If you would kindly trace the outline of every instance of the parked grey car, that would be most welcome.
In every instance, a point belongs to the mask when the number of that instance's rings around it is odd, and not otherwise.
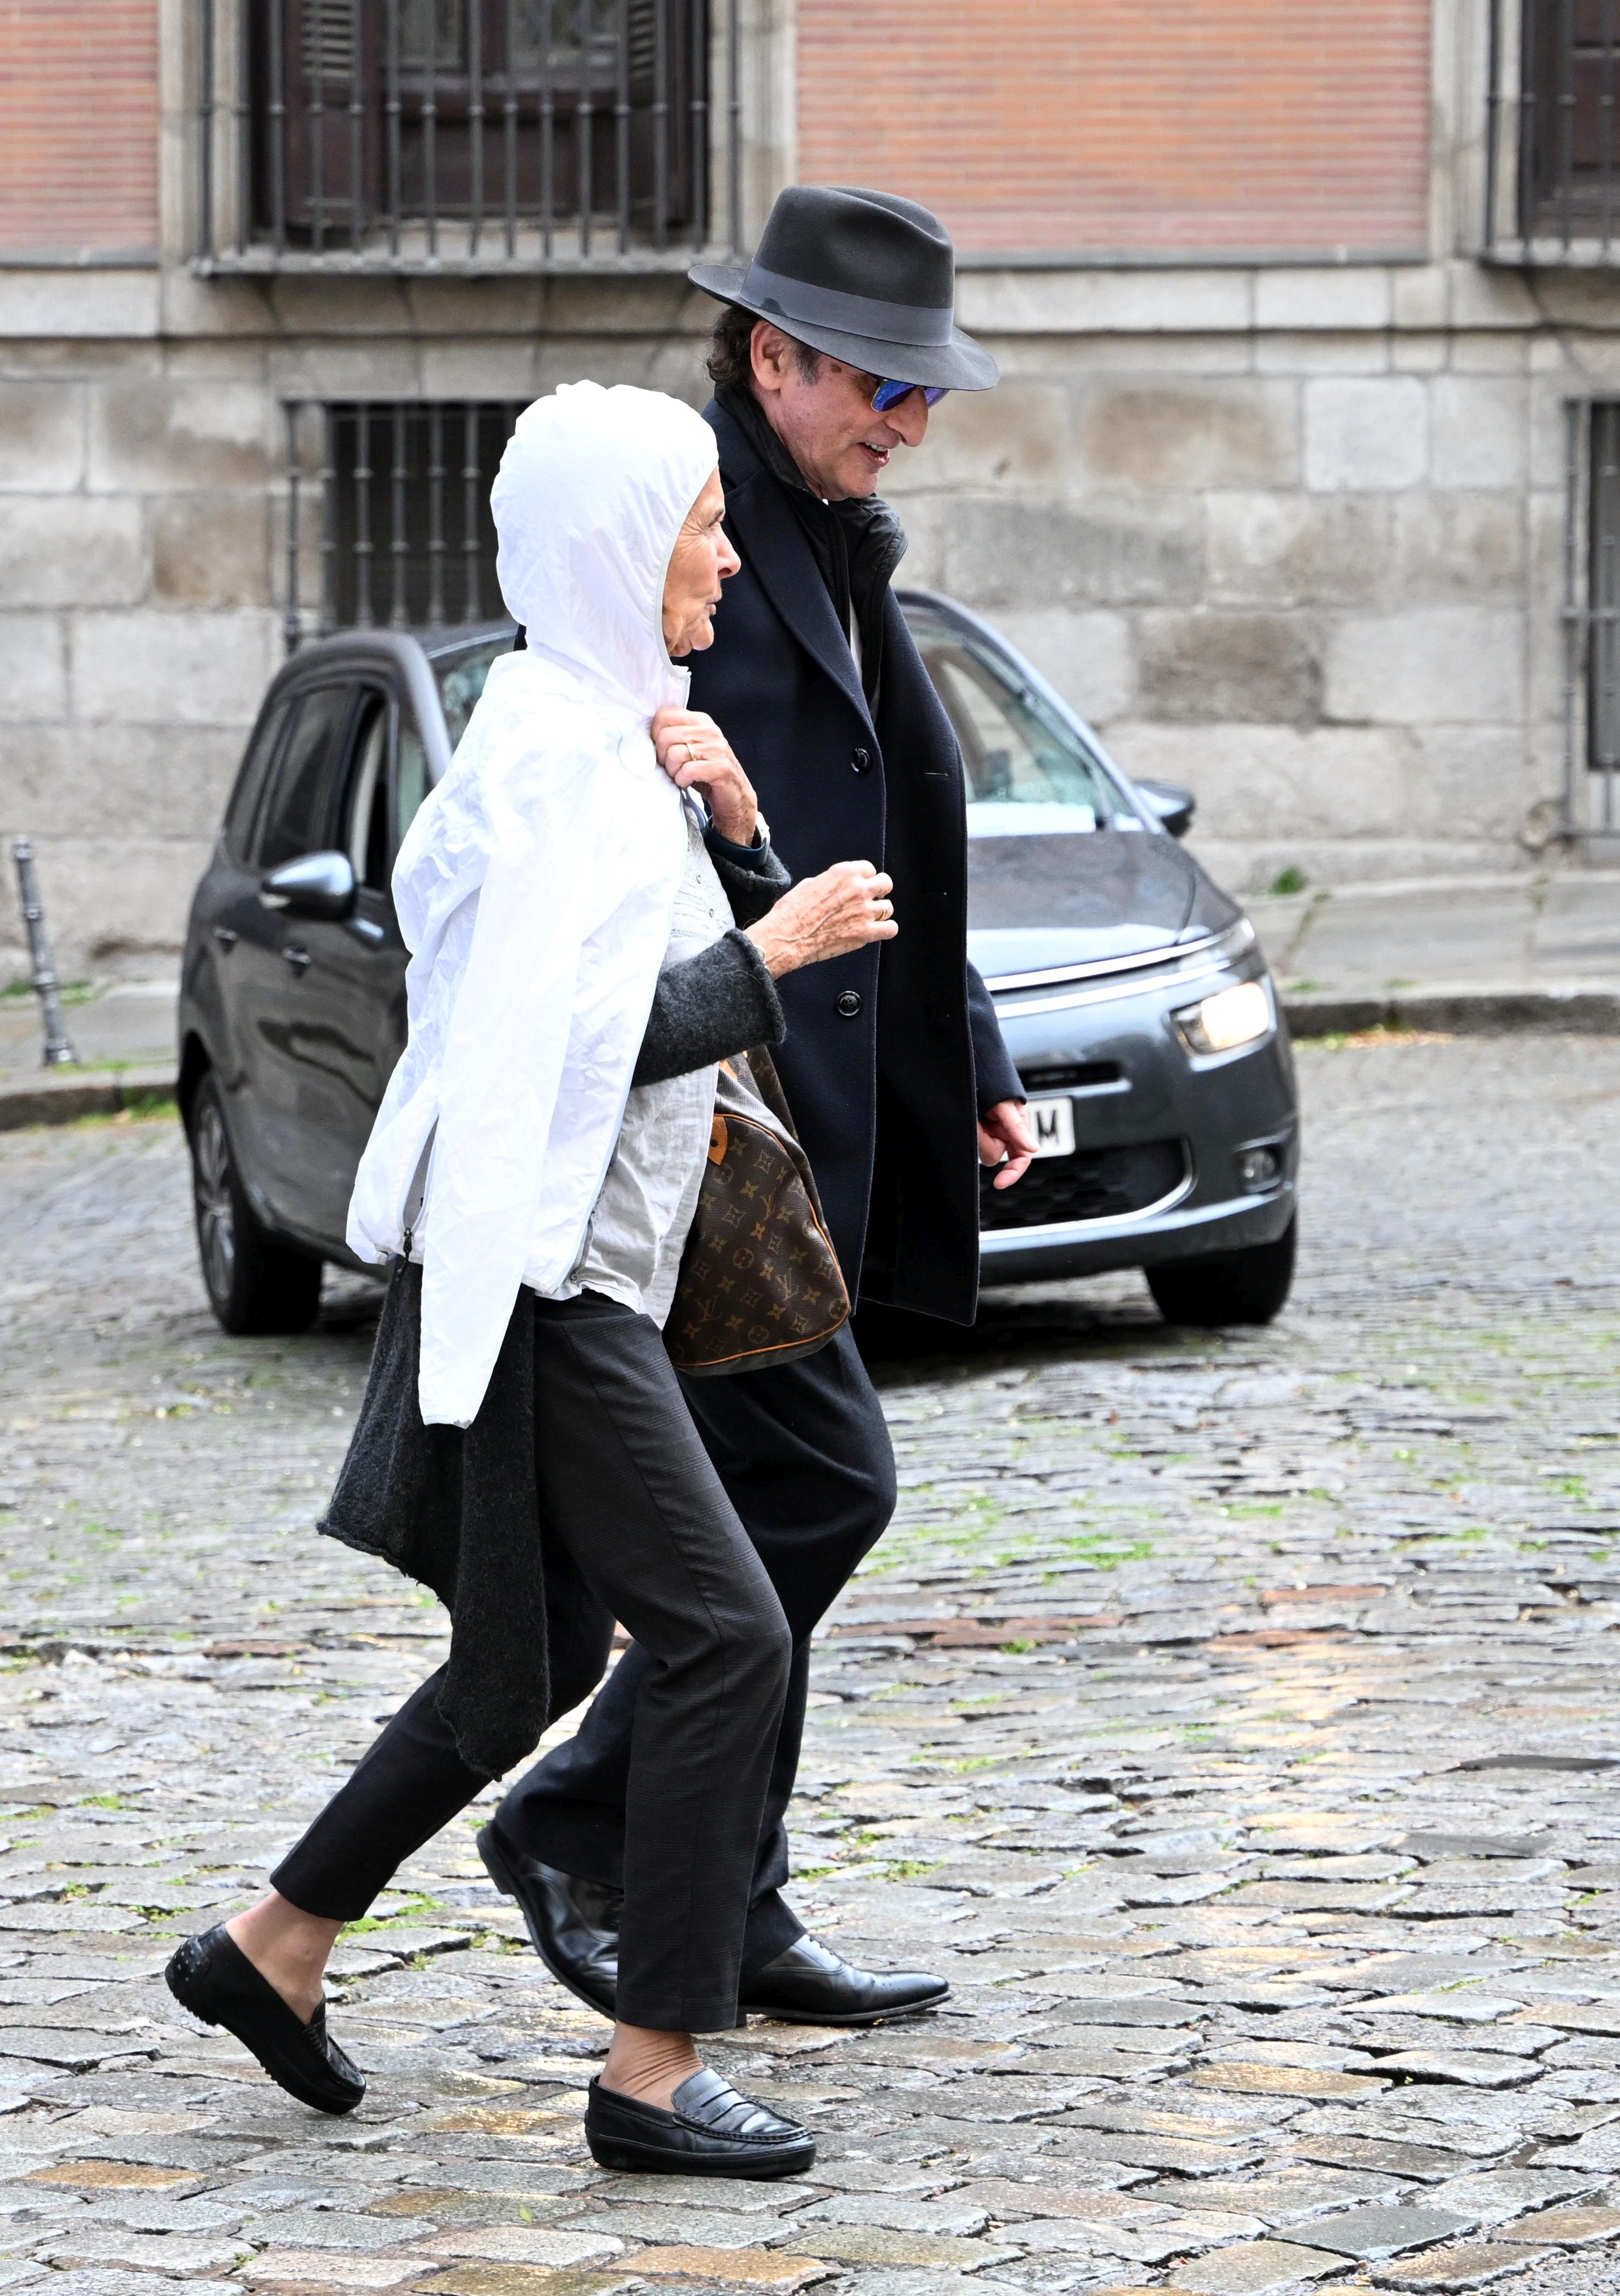
[[[1253,925],[1178,842],[1194,818],[1188,791],[1130,780],[1052,686],[990,626],[950,599],[914,591],[904,596],[907,618],[960,742],[969,785],[969,950],[995,996],[1005,1036],[1024,1080],[1042,1155],[1015,1187],[982,1190],[982,1272],[985,1283],[1017,1283],[1140,1266],[1164,1314],[1196,1324],[1270,1320],[1286,1301],[1294,1266],[1298,1126],[1293,1065],[1274,991]]]
[[[962,747],[969,789],[969,939],[1028,1090],[1041,1154],[1016,1186],[982,1192],[983,1275],[988,1283],[1022,1283],[1139,1266],[1166,1316],[1196,1324],[1268,1321],[1286,1300],[1293,1269],[1297,1123],[1292,1063],[1266,965],[1252,925],[1177,842],[1193,816],[1188,791],[1129,780],[1057,693],[989,626],[949,599],[911,590],[900,602]],[[342,1240],[354,1170],[405,1033],[404,950],[388,889],[393,856],[415,811],[448,765],[493,660],[513,643],[510,625],[452,633],[351,632],[304,648],[267,691],[190,915],[179,1009],[181,1103],[192,1152],[201,1267],[216,1316],[234,1332],[301,1329],[316,1313],[324,1262],[354,1266]]]

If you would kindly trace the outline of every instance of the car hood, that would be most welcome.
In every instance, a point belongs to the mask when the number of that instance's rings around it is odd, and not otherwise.
[[[1085,834],[973,839],[968,843],[969,951],[974,962],[985,976],[1136,956],[1225,930],[1238,921],[1242,911],[1207,878],[1192,857],[1170,838],[1150,832],[1103,830]]]

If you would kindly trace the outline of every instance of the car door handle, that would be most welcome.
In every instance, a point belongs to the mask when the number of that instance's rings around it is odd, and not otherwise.
[[[213,934],[218,943],[227,949],[235,946],[239,939],[237,931],[227,926],[217,925],[213,930]]]
[[[308,967],[311,961],[310,954],[308,949],[298,944],[286,944],[282,948],[281,953],[284,960],[296,971],[300,973]]]

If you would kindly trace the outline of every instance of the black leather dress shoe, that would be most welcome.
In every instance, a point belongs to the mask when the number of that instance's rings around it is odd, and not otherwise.
[[[590,2081],[584,2127],[588,2148],[598,2166],[615,2170],[769,2178],[802,2174],[814,2163],[816,2146],[812,2135],[739,2094],[714,2070],[703,2067],[676,2088],[668,2112]]]
[[[949,1984],[938,1976],[919,1972],[865,1972],[851,1964],[807,1933],[752,1977],[742,1980],[740,2011],[802,2023],[866,2026],[936,2005],[949,1995]]]
[[[618,1937],[623,1896],[619,1890],[566,1874],[514,1849],[490,1823],[478,1833],[477,1848],[496,1889],[516,1901],[523,1913],[533,1948],[555,1978],[588,2005],[611,2019],[615,2015]]]
[[[353,2112],[366,2095],[366,2080],[326,2031],[324,2002],[306,2025],[219,1925],[183,1943],[168,1964],[164,1976],[171,1994],[189,2013],[210,2024],[222,2026],[243,2043],[274,2080],[301,2103],[335,2116]]]

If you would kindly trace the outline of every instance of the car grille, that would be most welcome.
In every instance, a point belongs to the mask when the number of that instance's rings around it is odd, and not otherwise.
[[[1117,1061],[1098,1061],[1087,1062],[1074,1062],[1024,1070],[1021,1079],[1031,1096],[1073,1087],[1087,1088],[1121,1082],[1123,1071]]]
[[[981,1173],[981,1229],[1001,1230],[1067,1222],[1122,1218],[1141,1210],[1176,1191],[1188,1169],[1184,1144],[1178,1139],[1147,1143],[1078,1151],[1071,1155],[1038,1159],[1011,1188],[996,1191],[991,1170]]]

